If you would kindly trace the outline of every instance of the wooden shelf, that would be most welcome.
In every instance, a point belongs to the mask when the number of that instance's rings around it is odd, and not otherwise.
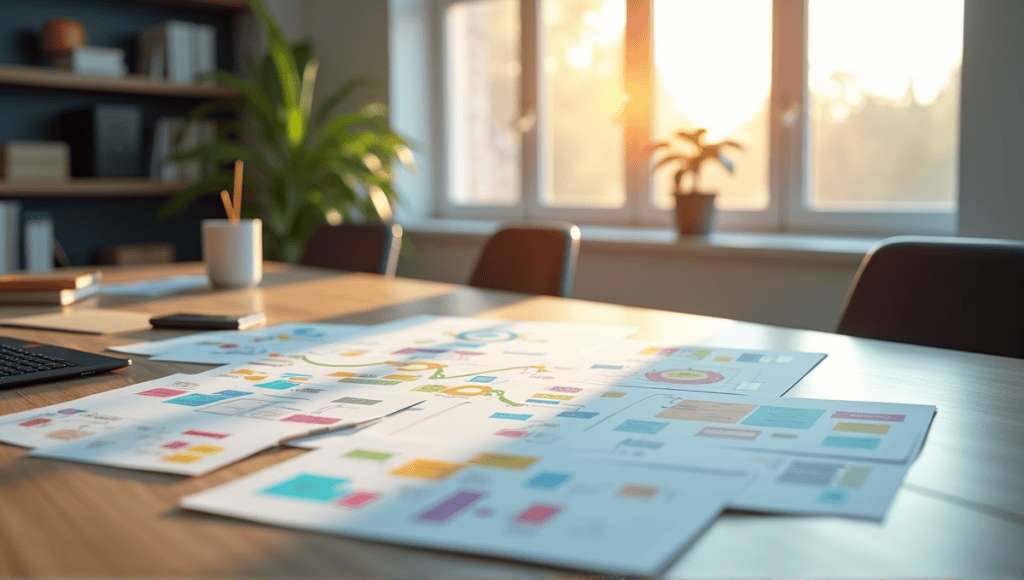
[[[233,90],[215,86],[180,84],[154,80],[146,76],[130,75],[121,78],[111,77],[79,75],[68,71],[46,67],[0,64],[0,85],[28,86],[115,93],[122,93],[200,99],[215,99],[239,97],[239,93]]]
[[[160,4],[178,7],[193,7],[217,9],[236,11],[248,11],[250,8],[246,0],[133,0],[133,3],[142,4]]]
[[[146,197],[171,195],[184,187],[185,183],[166,183],[140,178],[74,178],[68,181],[8,181],[0,180],[0,196],[5,198],[22,197]]]

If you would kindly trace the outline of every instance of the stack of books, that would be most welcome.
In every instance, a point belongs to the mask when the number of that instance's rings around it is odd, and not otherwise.
[[[78,74],[87,75],[119,77],[126,77],[128,70],[125,60],[125,51],[119,48],[92,46],[80,46],[73,49],[70,54],[54,59],[54,67],[70,70]]]
[[[138,70],[140,74],[147,75],[154,79],[166,80],[177,83],[192,83],[197,81],[200,76],[216,69],[216,28],[212,25],[176,20],[170,20],[145,30],[139,35]]]
[[[0,304],[30,304],[67,305],[98,293],[101,287],[100,282],[101,272],[96,271],[80,274],[57,273],[51,274],[12,274],[0,276]]]
[[[70,178],[70,152],[68,143],[61,141],[8,141],[0,145],[0,178],[7,180],[33,180],[64,181]]]

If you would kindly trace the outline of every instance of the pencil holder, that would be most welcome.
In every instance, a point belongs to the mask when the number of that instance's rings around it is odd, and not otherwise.
[[[261,281],[263,260],[262,239],[262,223],[260,219],[247,219],[234,222],[228,219],[208,219],[201,222],[202,253],[207,272],[213,286],[220,288],[242,288],[255,286]]]

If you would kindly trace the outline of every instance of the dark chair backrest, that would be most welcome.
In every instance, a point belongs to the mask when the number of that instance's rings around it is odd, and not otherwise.
[[[520,224],[504,224],[488,241],[479,259],[469,284],[478,287],[534,294],[566,297],[570,295],[579,252],[580,236],[579,228],[573,224],[565,222],[541,222]]]
[[[299,263],[304,265],[381,274],[393,277],[397,268],[401,244],[402,228],[397,224],[375,223],[371,224],[346,224],[322,226],[310,237]]]
[[[1020,358],[1024,358],[1024,243],[1005,240],[904,236],[884,240],[874,247],[864,259],[855,278],[836,332],[854,336]]]

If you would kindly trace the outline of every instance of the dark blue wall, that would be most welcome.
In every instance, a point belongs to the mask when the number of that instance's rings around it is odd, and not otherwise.
[[[117,0],[0,0],[0,64],[49,65],[38,51],[38,36],[44,21],[58,17],[72,18],[84,24],[89,45],[120,47],[126,50],[130,70],[134,72],[136,35],[144,29],[170,19],[186,20],[214,25],[217,29],[218,68],[229,68],[232,62],[232,12],[201,7],[181,7]],[[199,260],[199,220],[208,217],[224,217],[218,198],[202,199],[181,216],[160,221],[156,216],[159,207],[166,201],[165,197],[125,198],[121,197],[53,198],[22,198],[23,210],[46,210],[53,216],[56,235],[75,265],[94,264],[96,250],[107,245],[135,242],[170,241],[176,245],[178,260]],[[142,107],[144,128],[142,149],[144,165],[148,165],[149,148],[154,120],[161,116],[186,114],[199,100],[23,87],[0,86],[0,142],[11,140],[44,140],[56,137],[54,119],[63,112],[101,103],[136,104]]]

